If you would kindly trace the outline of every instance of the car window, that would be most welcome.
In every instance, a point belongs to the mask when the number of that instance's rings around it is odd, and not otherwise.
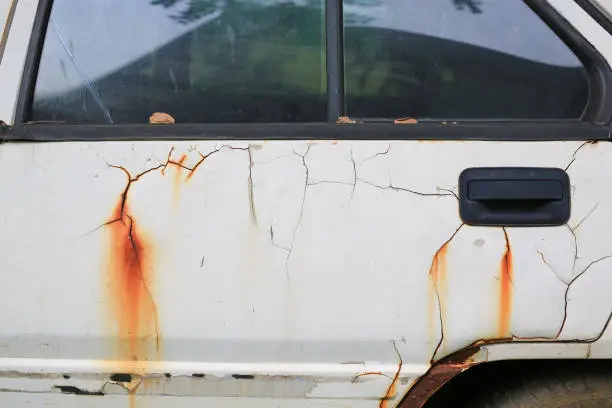
[[[510,118],[531,119],[554,118],[580,118],[588,99],[588,79],[580,61],[530,7],[520,0],[344,0],[346,110],[349,116],[369,118],[406,117],[433,118]]]
[[[225,0],[107,0],[103,1],[77,0],[54,0],[40,63],[30,120],[48,120],[87,123],[146,123],[154,112],[164,112],[179,122],[280,122],[325,121],[326,97],[323,0],[294,1],[280,0]]]
[[[102,1],[54,0],[38,71],[33,101],[26,120],[80,123],[146,123],[153,114],[160,111],[179,123],[318,122],[338,119],[326,117],[327,102],[324,0],[108,0]],[[453,119],[580,119],[589,97],[587,73],[579,59],[524,1],[517,0],[343,0],[344,102],[341,111],[350,117],[395,119],[403,117]]]

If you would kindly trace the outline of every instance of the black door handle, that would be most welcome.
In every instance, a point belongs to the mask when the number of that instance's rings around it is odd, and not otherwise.
[[[472,168],[464,170],[459,177],[459,203],[460,215],[464,223],[470,225],[493,226],[552,226],[565,224],[570,216],[570,184],[568,174],[563,169],[549,168],[499,167],[501,168]]]

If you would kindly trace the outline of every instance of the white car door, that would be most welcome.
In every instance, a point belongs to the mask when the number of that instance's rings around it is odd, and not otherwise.
[[[345,1],[342,20],[338,2],[195,2],[138,0],[97,2],[57,1],[18,1],[0,70],[3,127],[0,162],[2,224],[0,268],[6,282],[0,289],[0,401],[7,406],[46,405],[105,407],[337,407],[368,408],[397,406],[407,394],[403,407],[418,407],[409,390],[439,360],[477,344],[497,344],[484,359],[612,357],[607,328],[612,310],[608,294],[612,248],[604,237],[611,226],[612,151],[609,138],[612,38],[594,18],[572,1]]]

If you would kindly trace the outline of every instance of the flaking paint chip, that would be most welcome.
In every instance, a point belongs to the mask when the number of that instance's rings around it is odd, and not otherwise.
[[[150,124],[173,124],[175,123],[175,119],[170,115],[166,113],[159,112],[155,112],[150,116],[149,121]]]

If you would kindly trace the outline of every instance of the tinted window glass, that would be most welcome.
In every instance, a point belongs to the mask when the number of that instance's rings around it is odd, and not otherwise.
[[[179,122],[274,122],[324,121],[326,108],[323,0],[55,0],[43,50],[30,120],[50,120],[97,123],[146,123],[153,112],[167,112]]]
[[[459,118],[580,118],[588,97],[588,82],[580,61],[552,31],[522,0],[345,0],[345,77],[347,113],[351,116],[391,118],[410,117]]]

